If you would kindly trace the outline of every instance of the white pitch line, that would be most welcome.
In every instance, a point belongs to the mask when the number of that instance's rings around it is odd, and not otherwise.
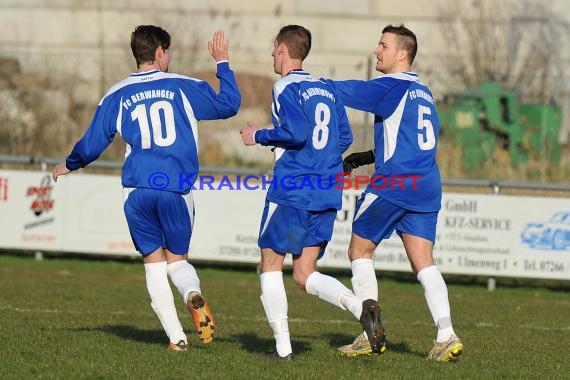
[[[51,314],[55,314],[96,315],[100,314],[109,315],[120,315],[137,314],[137,313],[119,310],[119,311],[108,312],[88,310],[67,310],[63,311],[58,309],[22,308],[5,304],[0,306],[0,310],[6,310],[21,313]],[[288,318],[290,323],[317,323],[336,324],[353,324],[358,321],[352,320],[343,320],[331,319],[333,320],[319,319]],[[529,329],[539,331],[570,331],[570,326],[541,326],[524,324],[515,327],[522,329]],[[251,322],[251,321],[262,322],[266,321],[265,317],[258,316],[253,318],[249,317],[239,317],[220,314],[216,314],[220,319]],[[472,325],[478,328],[503,328],[504,326],[499,323],[488,321],[479,321]],[[411,325],[432,325],[431,323],[418,321],[413,321]],[[188,313],[182,313],[178,317],[186,317]],[[515,325],[509,324],[510,328]]]
[[[113,315],[119,315],[128,314],[127,312],[123,311],[104,312],[100,311],[82,310],[66,310],[64,311],[56,309],[50,309],[28,308],[24,308],[16,307],[9,305],[0,305],[0,310],[6,310],[24,313],[49,314],[60,314],[64,313],[69,314],[81,314],[94,315],[98,314]]]
[[[519,325],[515,327],[522,329],[529,329],[541,331],[570,331],[570,326],[541,326],[531,325],[525,324],[527,325]],[[478,322],[474,323],[475,327],[488,328],[501,328],[505,326],[503,325],[492,322]],[[509,324],[510,327],[514,325]]]
[[[118,310],[120,311],[107,312],[88,310],[66,310],[34,308],[25,308],[15,307],[11,305],[3,304],[5,305],[0,305],[0,310],[6,310],[20,313],[45,314],[60,314],[93,315],[101,314],[110,315],[122,315],[135,314],[137,313]],[[289,322],[296,323],[318,323],[341,324],[352,324],[356,322],[355,320],[336,320],[314,319],[289,318]],[[216,316],[226,320],[249,321],[261,322],[266,321],[266,318],[261,316],[250,318],[252,317],[239,317],[220,314],[215,314]],[[179,314],[179,317],[186,317],[188,313]]]

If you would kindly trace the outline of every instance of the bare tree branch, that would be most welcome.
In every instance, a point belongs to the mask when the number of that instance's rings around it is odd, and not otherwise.
[[[451,54],[450,58],[441,61],[450,78],[446,92],[454,92],[472,88],[481,83],[489,81],[497,81],[509,88],[518,88],[523,99],[530,101],[544,101],[556,96],[568,96],[567,84],[559,80],[563,75],[564,60],[562,47],[568,44],[569,35],[568,26],[554,15],[543,2],[535,0],[522,1],[506,0],[479,0],[465,1],[443,0],[439,3],[439,21]]]

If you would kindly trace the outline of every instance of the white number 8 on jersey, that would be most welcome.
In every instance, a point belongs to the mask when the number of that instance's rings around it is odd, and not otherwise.
[[[315,108],[315,126],[313,130],[312,139],[312,143],[315,149],[320,150],[324,148],[327,144],[329,135],[329,129],[328,125],[330,121],[330,108],[326,104],[322,103],[318,103]]]

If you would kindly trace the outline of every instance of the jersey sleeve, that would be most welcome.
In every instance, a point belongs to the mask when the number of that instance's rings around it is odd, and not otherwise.
[[[277,99],[274,98],[274,104],[272,105],[273,113],[272,119],[274,127],[273,129],[261,129],[256,131],[255,136],[256,142],[262,145],[266,146],[270,145],[287,149],[300,147],[304,145],[307,139],[308,133],[308,124],[305,115],[301,106],[291,90],[287,89],[281,93]]]
[[[353,141],[353,136],[345,109],[344,105],[341,99],[337,95],[336,101],[337,113],[338,117],[339,137],[339,146],[341,150],[341,153],[343,153],[349,148]]]
[[[101,101],[95,113],[90,125],[80,140],[75,145],[71,153],[66,159],[66,167],[70,170],[76,170],[84,167],[96,160],[111,143],[117,131],[117,119],[121,110],[120,101],[113,98],[108,98]]]
[[[329,79],[326,81],[336,89],[339,96],[346,106],[359,110],[369,112],[376,114],[380,114],[381,104],[386,95],[393,86],[391,81],[380,78],[366,81],[362,80],[351,80],[337,81]]]
[[[231,69],[227,61],[217,63],[217,73],[216,75],[219,80],[220,86],[220,90],[218,94],[206,81],[191,82],[198,87],[197,92],[195,87],[184,87],[184,91],[191,101],[195,116],[197,120],[212,120],[225,119],[236,115],[239,109],[241,102],[241,96],[234,73]],[[190,82],[186,83],[190,86]]]

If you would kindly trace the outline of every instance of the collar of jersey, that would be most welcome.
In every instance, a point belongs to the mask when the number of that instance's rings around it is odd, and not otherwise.
[[[159,72],[161,71],[157,69],[153,69],[151,70],[146,71],[142,72],[139,72],[131,74],[131,76],[141,76],[146,75],[153,74],[157,72]]]
[[[286,76],[294,74],[297,74],[308,75],[308,72],[305,71],[301,69],[294,69],[290,71],[286,74]]]

